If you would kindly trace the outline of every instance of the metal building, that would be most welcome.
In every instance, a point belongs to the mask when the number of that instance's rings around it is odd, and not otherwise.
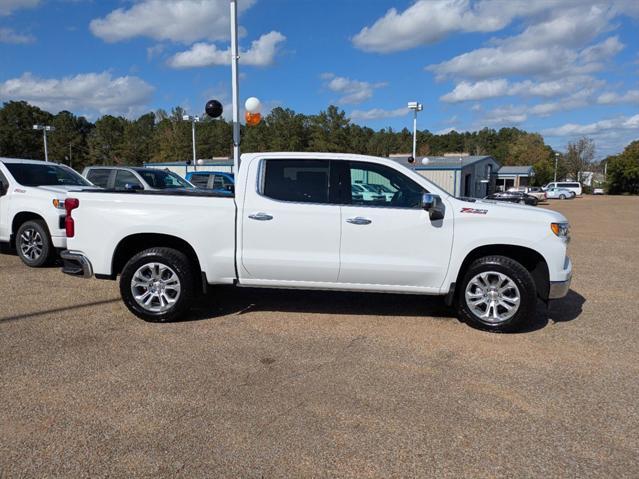
[[[532,166],[502,166],[497,172],[497,188],[505,192],[509,188],[513,187],[528,186],[534,174],[534,170]]]
[[[491,156],[471,156],[463,155],[417,157],[415,162],[408,163],[409,156],[391,156],[392,159],[414,170],[454,196],[482,198],[495,190],[496,174],[501,165]]]

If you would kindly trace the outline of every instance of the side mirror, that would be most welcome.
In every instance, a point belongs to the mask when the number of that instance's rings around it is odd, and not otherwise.
[[[6,195],[8,190],[8,184],[4,183],[5,182],[0,182],[0,197]]]
[[[439,220],[444,218],[445,214],[445,209],[440,197],[436,195],[428,193],[423,193],[422,198],[421,205],[424,210],[428,212],[431,220]]]
[[[134,191],[141,190],[143,189],[142,185],[133,183],[126,183],[124,188],[128,191]]]

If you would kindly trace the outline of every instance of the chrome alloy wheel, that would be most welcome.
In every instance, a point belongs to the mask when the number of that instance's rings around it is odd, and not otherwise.
[[[20,247],[22,256],[32,261],[39,259],[43,252],[44,244],[43,238],[37,230],[33,228],[27,228],[22,233],[20,239]]]
[[[131,291],[135,300],[141,307],[150,312],[157,313],[162,313],[168,311],[176,302],[179,298],[181,293],[181,286],[179,277],[173,269],[161,263],[155,262],[142,265],[134,274],[131,281]]]
[[[519,308],[521,299],[519,289],[511,278],[502,273],[494,271],[488,271],[477,274],[469,281],[465,291],[465,300],[467,305],[473,314],[483,321],[490,324],[498,324],[506,321],[516,314]]]

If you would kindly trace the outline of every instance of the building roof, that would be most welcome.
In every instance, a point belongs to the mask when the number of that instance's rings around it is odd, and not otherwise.
[[[532,176],[534,173],[532,166],[502,166],[497,172],[497,176]]]
[[[415,163],[409,163],[408,160],[409,156],[395,156],[390,158],[407,167],[417,170],[460,170],[467,166],[480,161],[491,160],[498,163],[492,156],[484,155],[480,156],[417,156]],[[423,161],[426,157],[428,159],[427,164]]]

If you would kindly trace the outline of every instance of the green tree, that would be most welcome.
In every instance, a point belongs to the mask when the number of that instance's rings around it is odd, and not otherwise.
[[[116,117],[109,115],[105,115],[95,122],[95,127],[91,132],[88,138],[89,154],[89,159],[92,164],[114,165],[125,164],[126,160],[122,157],[123,145],[123,135],[128,121],[122,117]]]
[[[42,131],[33,130],[33,125],[38,124],[52,125],[53,115],[23,101],[11,101],[4,104],[0,111],[0,156],[44,160],[44,148]]]
[[[620,155],[608,157],[605,161],[607,164],[607,172],[608,192],[612,194],[628,193],[633,194],[639,194],[639,141],[632,141],[624,150]]]

